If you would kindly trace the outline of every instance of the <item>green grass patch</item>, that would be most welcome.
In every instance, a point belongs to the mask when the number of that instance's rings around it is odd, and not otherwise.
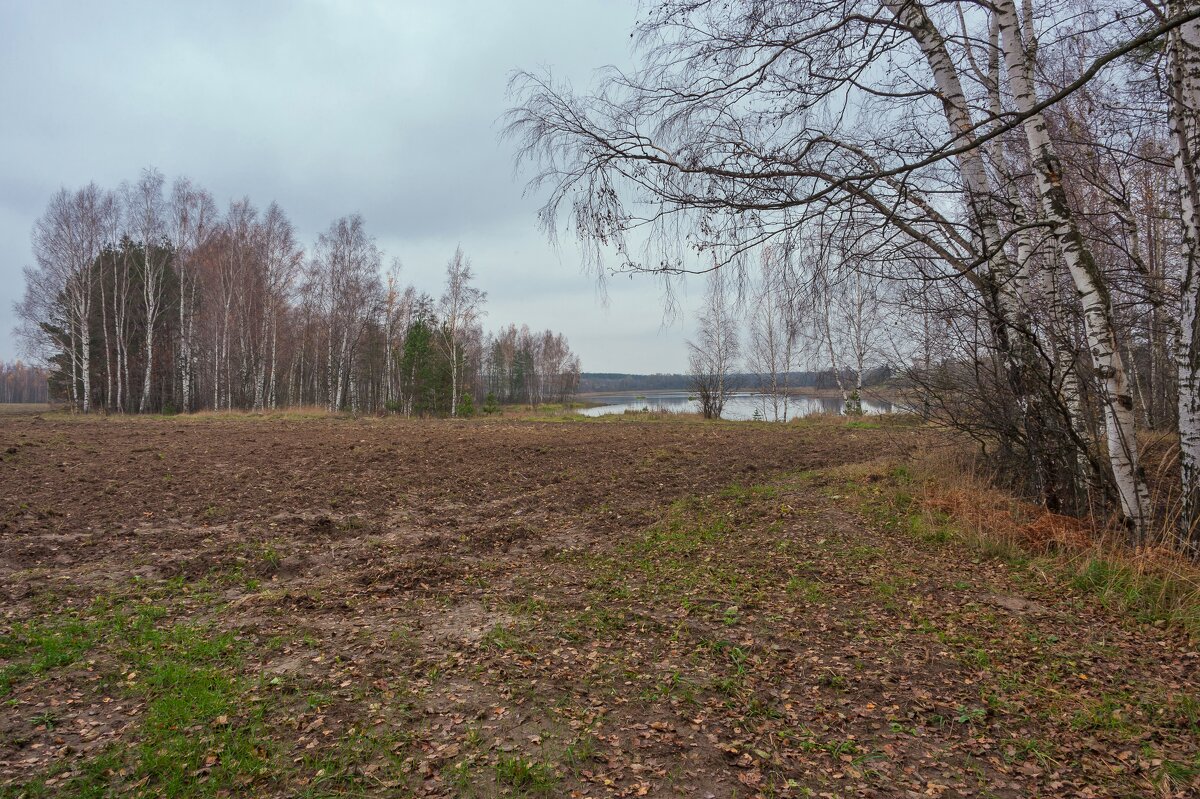
[[[1096,597],[1103,606],[1125,611],[1142,621],[1178,624],[1196,635],[1200,635],[1200,586],[1191,580],[1148,572],[1109,558],[1095,556],[1067,563],[1064,567],[1073,588]]]
[[[518,796],[553,796],[560,779],[551,766],[520,756],[502,755],[495,764],[494,770],[497,783],[510,789]]]
[[[496,649],[506,651],[519,651],[521,647],[516,635],[504,625],[496,624],[483,636],[482,642],[485,646]]]
[[[301,799],[327,799],[344,796],[355,797],[373,795],[382,779],[398,779],[403,761],[403,746],[398,738],[350,730],[331,751],[324,751],[319,755],[304,757],[296,771],[308,780],[294,795]],[[362,765],[372,763],[385,767],[365,772]],[[453,779],[453,771],[447,767],[444,774]]]
[[[772,499],[778,496],[779,490],[776,486],[768,485],[755,485],[751,486],[733,485],[722,490],[719,495],[720,497],[733,500],[739,505],[746,506],[759,499]]]
[[[49,794],[45,781],[56,776],[52,773],[17,788],[10,786],[9,795],[34,797],[43,795],[110,796],[121,792],[178,799],[246,793],[267,776],[273,755],[263,727],[264,704],[247,698],[256,683],[244,677],[244,649],[232,633],[220,633],[209,626],[168,622],[166,607],[127,600],[119,603],[109,600],[97,602],[87,614],[17,627],[0,642],[3,657],[16,660],[5,668],[8,679],[39,674],[74,663],[91,650],[105,650],[117,669],[104,674],[110,694],[141,698],[145,704],[132,744],[115,745],[102,755],[75,763],[76,772],[68,778],[61,777]]]
[[[825,590],[819,582],[797,575],[792,575],[785,585],[785,590],[791,595],[811,604],[819,603],[826,599]]]
[[[627,623],[623,613],[603,606],[589,606],[582,611],[569,617],[563,624],[561,634],[563,638],[569,641],[576,642],[583,640],[588,637],[595,638],[604,638],[624,629]]]
[[[712,512],[702,501],[681,501],[673,504],[665,520],[653,526],[632,548],[635,555],[665,555],[688,556],[708,551],[709,547],[729,534],[729,520],[727,516]]]
[[[43,674],[75,663],[96,644],[103,634],[102,624],[71,614],[54,619],[15,625],[9,633],[0,636],[0,658],[9,663],[0,669],[0,697],[7,696],[18,681]]]

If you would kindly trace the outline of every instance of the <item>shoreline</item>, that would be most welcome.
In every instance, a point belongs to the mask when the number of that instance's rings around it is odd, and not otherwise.
[[[648,389],[646,390],[628,390],[581,392],[574,395],[574,402],[591,402],[598,398],[629,396],[648,399],[659,396],[668,395],[695,394],[691,389]],[[790,387],[782,392],[791,397],[812,397],[826,399],[839,399],[843,395],[838,388],[820,388]],[[863,389],[863,397],[893,403],[902,402],[907,393],[905,390],[885,387],[868,387]],[[760,395],[765,393],[751,388],[745,388],[733,391],[732,396]]]

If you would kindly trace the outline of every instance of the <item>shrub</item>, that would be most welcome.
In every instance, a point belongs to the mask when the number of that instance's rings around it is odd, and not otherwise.
[[[470,417],[474,415],[475,411],[473,399],[470,394],[463,394],[458,405],[458,415],[461,417]]]

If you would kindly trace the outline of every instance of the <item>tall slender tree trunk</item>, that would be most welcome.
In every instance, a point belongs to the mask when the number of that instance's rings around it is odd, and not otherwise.
[[[100,261],[99,279],[100,291],[101,321],[102,336],[105,355],[105,385],[104,404],[106,408],[111,408],[112,402],[112,389],[113,385],[112,372],[112,359],[108,327],[107,293],[105,287],[105,278],[104,265],[105,259],[102,254]]]
[[[1061,182],[1063,169],[1054,149],[1042,115],[1033,111],[1038,102],[1019,18],[1012,0],[997,0],[996,7],[1004,57],[1015,102],[1019,111],[1028,115],[1024,127],[1043,213],[1052,230],[1060,254],[1071,276],[1083,307],[1085,330],[1104,408],[1109,462],[1124,516],[1137,542],[1145,541],[1150,508],[1149,492],[1138,462],[1133,400],[1119,349],[1107,286],[1078,228]]]
[[[1031,355],[1036,349],[1035,342],[1028,339],[1032,332],[1017,292],[1022,276],[1012,265],[1005,250],[999,222],[999,195],[993,187],[981,147],[970,147],[956,156],[966,202],[973,216],[978,246],[989,267],[983,281],[983,306],[987,311],[998,354],[1017,407],[1026,440],[1033,440],[1041,431],[1029,431],[1031,419],[1029,403]],[[941,32],[929,16],[920,0],[888,0],[887,6],[896,20],[908,30],[917,42],[931,71],[954,145],[970,145],[976,140],[975,128],[957,68]],[[1044,466],[1031,450],[1031,467],[1040,474]],[[1007,448],[1012,442],[1004,441]]]
[[[117,409],[121,412],[127,410],[130,387],[128,356],[129,343],[127,336],[128,307],[129,303],[129,246],[123,246],[122,251],[120,271],[114,281],[114,322],[117,357]]]
[[[76,341],[75,325],[74,320],[68,318],[67,322],[70,353],[71,384],[70,397],[73,410],[79,410],[78,371],[78,357]]]
[[[258,340],[255,344],[254,352],[252,356],[252,379],[254,384],[253,395],[253,406],[256,411],[262,411],[266,401],[266,358],[263,350],[266,345],[267,322],[265,318],[259,332]]]
[[[116,375],[117,379],[116,398],[116,411],[123,412],[125,408],[125,387],[128,377],[128,371],[124,354],[123,342],[118,334],[116,345]]]
[[[457,416],[458,386],[458,347],[452,334],[450,344],[451,375],[452,379],[451,402],[451,417]]]
[[[348,325],[343,330],[338,362],[335,401],[333,410],[340,410],[343,406],[345,394],[345,385],[348,374],[348,368],[347,359],[349,339],[348,332],[349,334]]]
[[[192,342],[191,315],[189,311],[192,301],[191,297],[193,278],[188,274],[187,267],[179,269],[180,276],[179,299],[179,342],[181,394],[180,398],[181,410],[186,413],[191,411],[192,399]]]
[[[86,263],[76,278],[77,284],[74,290],[77,296],[75,306],[80,336],[81,390],[81,405],[83,414],[91,411],[91,363],[90,359],[91,339],[90,327],[92,290],[91,285],[91,263]]]
[[[384,379],[385,387],[384,402],[385,410],[394,401],[393,380],[393,358],[391,340],[392,329],[391,322],[391,307],[390,300],[384,327],[385,336],[384,349],[385,360],[384,369]]]
[[[90,352],[91,343],[89,325],[89,320],[85,317],[81,324],[81,370],[82,390],[81,397],[83,414],[89,413],[91,409],[91,375]]]
[[[145,347],[146,363],[144,372],[142,394],[139,406],[139,413],[145,413],[148,408],[152,382],[152,375],[154,351],[154,325],[148,322],[146,326],[145,339]]]
[[[327,409],[332,412],[336,410],[334,403],[334,385],[333,372],[334,368],[333,347],[333,340],[334,336],[332,310],[327,332],[327,351],[326,374],[326,401]]]
[[[1184,238],[1183,277],[1180,288],[1180,313],[1177,350],[1178,422],[1182,491],[1180,535],[1193,552],[1200,551],[1200,321],[1196,318],[1200,307],[1200,167],[1200,57],[1200,21],[1194,20],[1170,35],[1168,51],[1169,80],[1170,90],[1168,116],[1178,186]],[[1186,4],[1175,1],[1168,6],[1173,12]]]
[[[143,377],[143,387],[139,407],[139,413],[145,413],[148,409],[151,390],[154,358],[154,334],[159,307],[160,276],[154,274],[154,269],[150,252],[152,246],[146,242],[144,257],[145,274],[143,281],[143,291],[146,316],[144,345],[146,361]]]
[[[268,391],[268,407],[275,410],[277,401],[277,391],[276,387],[277,379],[277,318],[275,313],[273,312],[271,320],[271,338],[270,361]]]
[[[212,352],[213,356],[212,362],[213,376],[213,402],[212,406],[213,410],[220,410],[220,375],[221,353],[221,331],[218,329],[214,331]]]

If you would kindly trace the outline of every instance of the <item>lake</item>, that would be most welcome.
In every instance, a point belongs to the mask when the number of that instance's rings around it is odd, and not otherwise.
[[[640,393],[607,393],[590,395],[579,399],[598,405],[578,411],[583,415],[596,416],[646,410],[655,411],[700,413],[700,403],[687,391],[648,391]],[[756,409],[764,420],[773,420],[770,398],[751,392],[737,392],[727,400],[722,417],[729,420],[752,420]],[[802,417],[816,413],[839,413],[842,409],[842,401],[839,397],[795,394],[788,397],[787,419]],[[866,414],[890,413],[893,409],[892,403],[876,399],[863,399],[863,409]]]

